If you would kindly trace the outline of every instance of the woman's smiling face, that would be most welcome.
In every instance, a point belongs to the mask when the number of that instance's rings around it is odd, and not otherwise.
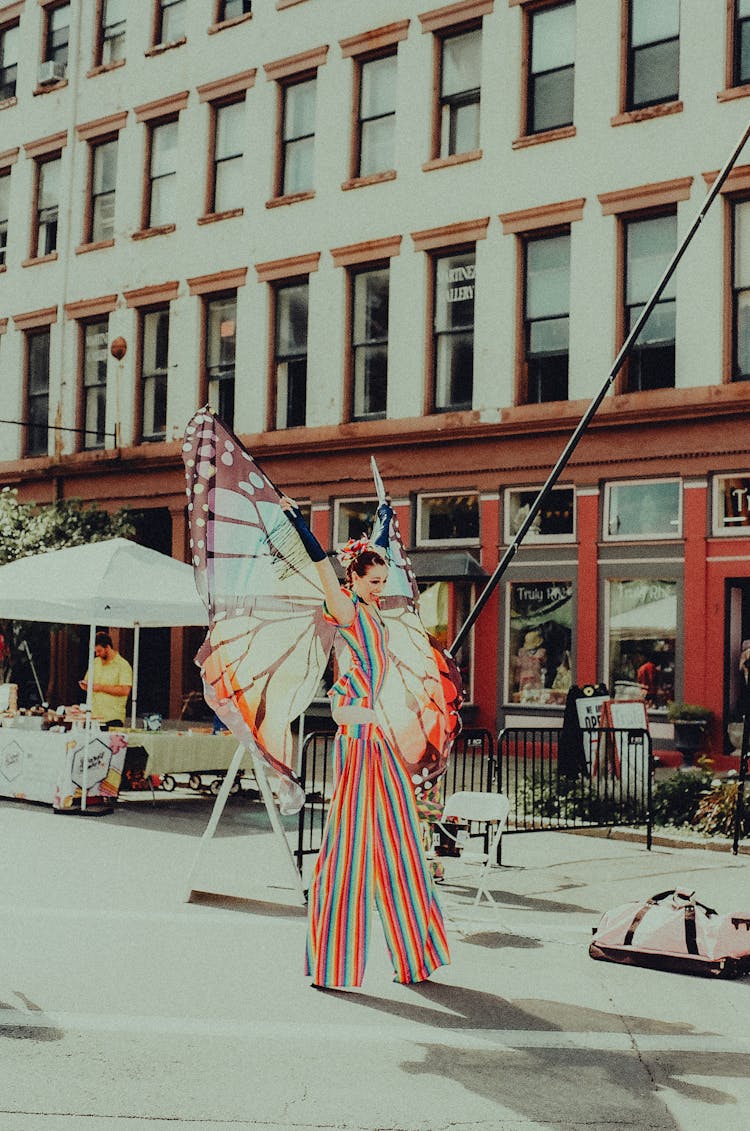
[[[387,579],[387,567],[375,564],[368,566],[363,577],[355,573],[352,576],[352,587],[357,596],[367,604],[376,604],[382,593]]]

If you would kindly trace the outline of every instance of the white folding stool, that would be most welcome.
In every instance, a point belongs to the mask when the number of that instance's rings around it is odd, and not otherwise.
[[[454,836],[445,826],[447,821],[476,822],[496,826],[485,853],[466,850],[457,836],[456,841],[463,863],[481,865],[474,905],[478,905],[483,894],[492,906],[498,906],[486,886],[493,863],[496,859],[502,836],[507,824],[510,805],[509,799],[506,795],[497,793],[466,791],[459,791],[448,797],[444,806],[440,825],[449,836]]]

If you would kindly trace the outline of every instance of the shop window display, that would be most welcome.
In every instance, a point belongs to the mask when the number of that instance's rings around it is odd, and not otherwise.
[[[574,682],[572,655],[572,599],[573,587],[570,582],[519,582],[509,584],[510,607],[507,662],[508,680],[508,698],[510,702],[531,705],[564,704],[569,690]]]
[[[615,694],[624,697],[642,697],[651,709],[665,708],[667,703],[674,698],[675,650],[677,611],[677,582],[669,580],[638,579],[623,581],[610,581],[608,586],[609,684]]]

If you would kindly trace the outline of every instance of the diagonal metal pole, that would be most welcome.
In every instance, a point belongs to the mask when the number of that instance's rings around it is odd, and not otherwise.
[[[495,569],[448,650],[451,655],[455,656],[515,555],[520,545],[572,455],[605,397],[692,239],[738,158],[750,134],[749,121],[732,153],[713,184],[684,238],[676,250],[651,296],[645,305],[622,345],[603,384],[585,412],[545,483],[532,504],[524,521]]]

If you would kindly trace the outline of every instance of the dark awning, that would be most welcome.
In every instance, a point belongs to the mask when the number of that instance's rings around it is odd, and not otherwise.
[[[418,581],[458,580],[464,578],[484,579],[488,576],[477,559],[470,552],[462,550],[447,551],[420,549],[409,550],[409,557]]]
[[[488,575],[479,562],[470,552],[462,550],[440,550],[415,549],[407,551],[418,582],[432,582],[444,580],[477,579],[486,579]],[[338,574],[342,576],[343,570],[334,556],[331,561]]]

